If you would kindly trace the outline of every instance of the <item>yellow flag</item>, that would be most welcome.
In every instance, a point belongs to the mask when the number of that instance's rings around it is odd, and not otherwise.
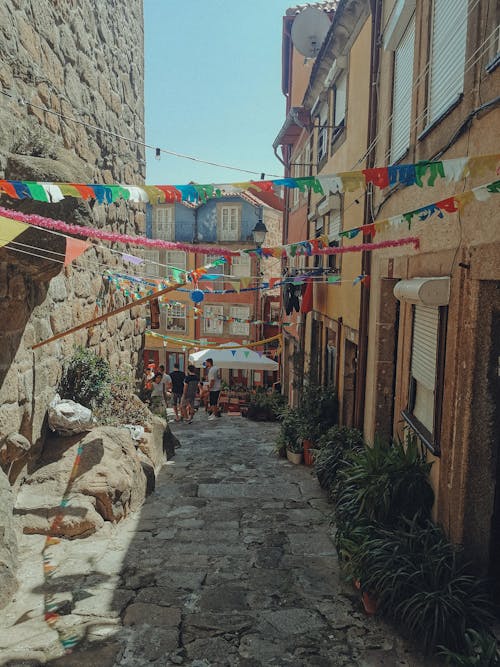
[[[17,221],[0,215],[0,247],[4,246],[13,240],[29,227],[29,225]]]

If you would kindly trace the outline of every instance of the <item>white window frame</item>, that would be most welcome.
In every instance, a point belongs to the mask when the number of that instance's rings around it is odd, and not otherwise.
[[[241,322],[230,322],[229,327],[229,333],[232,335],[244,336],[248,336],[250,332],[250,324]],[[230,309],[230,317],[240,319],[250,319],[250,307],[246,306],[232,306]]]
[[[167,271],[170,272],[169,267],[174,267],[178,268],[182,270],[186,270],[186,265],[187,259],[185,251],[175,250],[166,250],[165,253],[165,262],[167,266]]]
[[[222,334],[224,326],[223,316],[224,314],[224,307],[220,304],[206,304],[203,309],[203,331],[207,334]]]
[[[144,263],[142,272],[144,276],[156,277],[160,277],[159,255],[159,251],[155,250],[146,249],[144,252]]]
[[[186,316],[186,305],[182,303],[178,303],[176,304],[168,304],[165,310],[165,330],[172,332],[181,332],[185,333],[187,321]]]
[[[241,215],[242,207],[238,204],[220,204],[217,208],[217,235],[218,241],[231,242],[240,240],[241,232]]]
[[[410,147],[412,110],[413,71],[415,32],[415,13],[413,13],[394,51],[394,70],[393,77],[391,139],[390,156],[389,160],[392,165],[404,156]]]
[[[466,50],[467,42],[468,8],[469,0],[433,0],[431,20],[431,36],[430,45],[428,98],[427,105],[427,128],[435,122],[451,107],[459,100],[463,92],[464,86]]]
[[[230,275],[237,277],[251,277],[251,257],[246,253],[242,253],[240,256],[232,258],[230,269]]]
[[[156,205],[153,210],[153,238],[169,241],[175,241],[175,206],[171,205]]]

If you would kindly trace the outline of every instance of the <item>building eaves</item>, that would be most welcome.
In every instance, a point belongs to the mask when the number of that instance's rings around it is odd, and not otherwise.
[[[339,0],[331,25],[314,63],[311,73],[310,80],[303,99],[303,106],[310,108],[323,89],[323,83],[335,59],[344,54],[344,51],[349,43],[360,19],[364,15],[368,17],[370,13],[370,4],[368,0]]]
[[[294,143],[300,135],[303,129],[307,129],[310,125],[310,114],[308,110],[303,107],[292,107],[289,112],[285,121],[273,143],[273,147],[275,150],[281,145],[289,145]]]
[[[286,10],[285,15],[288,16],[295,16],[299,14],[306,9],[311,7],[314,8],[319,9],[325,12],[331,12],[336,10],[338,4],[338,0],[330,0],[332,1],[319,2],[303,3],[292,6]]]

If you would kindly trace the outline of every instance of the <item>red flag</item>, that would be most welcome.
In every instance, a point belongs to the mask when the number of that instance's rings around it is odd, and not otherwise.
[[[80,240],[67,236],[66,239],[66,251],[65,255],[64,266],[66,266],[72,262],[76,258],[82,254],[89,248],[91,244],[85,241]]]

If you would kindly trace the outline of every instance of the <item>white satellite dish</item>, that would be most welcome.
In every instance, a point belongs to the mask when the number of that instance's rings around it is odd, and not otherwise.
[[[292,25],[291,36],[294,47],[303,55],[308,58],[315,58],[318,53],[331,25],[330,20],[325,12],[314,7],[306,7],[295,19]]]

